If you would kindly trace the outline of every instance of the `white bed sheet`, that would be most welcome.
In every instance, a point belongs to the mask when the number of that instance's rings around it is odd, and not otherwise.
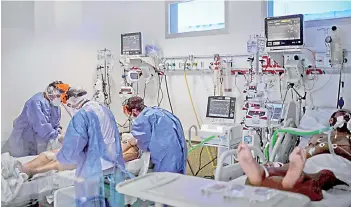
[[[10,206],[22,206],[29,202],[32,199],[42,199],[46,196],[53,195],[55,190],[67,187],[74,185],[74,181],[65,177],[75,177],[75,170],[71,170],[69,171],[65,171],[57,172],[53,171],[36,175],[30,182],[28,181],[24,183],[21,187],[21,189],[15,199],[11,202]],[[126,167],[131,174],[137,175],[144,161],[140,159],[137,159],[126,163]],[[32,160],[38,156],[27,156],[25,157],[16,158],[23,164]],[[38,197],[39,193],[41,197]]]

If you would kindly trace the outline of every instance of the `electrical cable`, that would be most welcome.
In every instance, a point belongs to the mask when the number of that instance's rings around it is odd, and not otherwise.
[[[159,76],[159,84],[158,97],[157,95],[158,108],[160,106],[163,99],[163,95],[162,84],[162,77]],[[161,96],[162,94],[160,101],[159,98],[160,93],[161,91]]]
[[[200,171],[202,160],[202,154],[204,147],[202,147],[199,155],[199,164],[198,171],[194,174],[198,175],[196,174]]]
[[[197,176],[199,172],[210,164],[214,162],[214,161],[218,158],[216,157],[214,158],[206,164],[200,168],[198,172],[196,174],[195,172],[195,176]]]
[[[170,108],[173,115],[174,113],[171,101],[169,92],[167,80],[167,76],[165,75],[164,74],[165,79],[165,83],[166,89],[167,94],[170,106]]]
[[[123,125],[121,125],[117,122],[116,122],[118,126],[124,128],[129,128],[125,126],[129,120],[130,123],[131,117],[131,113],[127,118],[127,119]]]
[[[188,85],[187,75],[185,69],[184,70],[184,75],[186,86],[188,91],[189,97],[192,107],[197,123],[198,127],[201,128],[201,125],[196,111],[192,97],[190,90],[189,83]]]
[[[189,161],[189,159],[187,159],[187,162],[189,166],[191,172],[193,176],[195,175],[193,170]]]
[[[146,95],[146,88],[147,84],[145,83],[144,87],[143,98],[144,99]]]

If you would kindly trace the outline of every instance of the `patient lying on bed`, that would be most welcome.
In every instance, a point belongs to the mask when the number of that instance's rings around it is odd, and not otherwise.
[[[44,173],[53,170],[61,171],[68,170],[72,170],[76,168],[76,166],[71,165],[73,166],[62,165],[56,160],[56,156],[60,149],[56,149],[58,150],[53,150],[44,152],[34,159],[23,165],[21,171],[29,175],[30,177],[36,174],[40,173]],[[139,150],[136,145],[132,145],[127,141],[122,141],[122,147],[123,157],[126,162],[136,159],[139,157]]]
[[[311,174],[304,173],[303,171],[306,159],[319,154],[329,153],[327,138],[328,137],[324,134],[313,136],[310,140],[308,146],[304,149],[297,147],[292,152],[289,157],[289,163],[279,167],[267,166],[269,165],[260,166],[253,157],[250,150],[246,144],[241,144],[238,148],[238,158],[240,166],[248,177],[247,184],[255,186],[259,186],[272,188],[287,191],[303,194],[307,196],[313,201],[318,201],[323,199],[322,190],[328,190],[337,185],[344,184],[348,185],[335,177],[334,173],[329,170],[322,170],[317,173]],[[346,126],[333,132],[331,136],[334,149],[334,153],[351,161],[351,139],[350,141],[351,134]],[[332,116],[330,120],[335,120],[332,118],[340,115],[340,112],[336,112]]]

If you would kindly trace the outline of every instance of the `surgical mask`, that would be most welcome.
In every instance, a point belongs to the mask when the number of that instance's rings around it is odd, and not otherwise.
[[[51,101],[51,104],[54,106],[59,106],[61,103],[61,98],[55,98],[55,99]]]

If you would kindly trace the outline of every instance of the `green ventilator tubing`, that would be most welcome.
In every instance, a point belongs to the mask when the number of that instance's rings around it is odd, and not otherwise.
[[[292,128],[279,129],[274,132],[271,140],[272,140],[271,142],[273,146],[271,147],[273,148],[277,140],[278,134],[279,133],[289,133],[294,135],[305,136],[311,136],[322,133],[328,131],[332,129],[331,127],[327,127],[322,129],[310,131],[303,131],[298,129]],[[265,147],[264,151],[264,155],[266,158],[266,160],[269,160],[269,145],[268,143]]]
[[[200,147],[205,143],[215,138],[217,136],[212,135],[214,136],[211,136],[205,139],[198,144],[192,147],[188,150],[188,154],[189,153],[196,149]]]

